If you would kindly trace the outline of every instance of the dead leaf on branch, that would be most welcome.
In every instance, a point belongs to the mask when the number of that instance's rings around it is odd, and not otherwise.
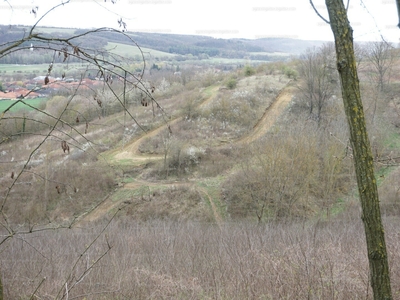
[[[68,47],[63,47],[61,50],[62,54],[63,52],[64,57],[63,62],[65,62],[69,55],[68,52]]]
[[[149,104],[147,99],[145,98],[144,97],[141,101],[142,106],[143,106],[147,107],[148,105]]]
[[[80,56],[79,51],[80,53],[80,49],[76,46],[75,45],[73,53],[78,56]]]
[[[105,79],[107,83],[108,83],[112,84],[113,83],[113,79],[111,74],[108,74]]]
[[[69,146],[65,140],[64,139],[61,143],[61,146],[64,153],[67,151],[69,155],[70,152],[70,150]]]
[[[122,19],[121,17],[118,21],[119,26],[121,29],[121,27],[123,28],[122,31],[123,32],[127,30],[127,26],[126,24]]]
[[[99,106],[100,107],[102,107],[102,102],[95,94],[94,99],[97,103]]]
[[[49,78],[47,75],[44,80],[44,84],[47,85],[49,82]]]
[[[33,8],[32,8],[30,12],[30,13],[34,15],[35,19],[36,18],[38,9],[40,7],[37,6]]]

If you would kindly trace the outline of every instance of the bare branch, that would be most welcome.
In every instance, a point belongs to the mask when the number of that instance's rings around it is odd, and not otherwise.
[[[4,207],[8,198],[9,195],[13,187],[20,177],[25,169],[26,169],[33,156],[37,151],[45,142],[51,135],[60,121],[63,114],[66,110],[68,106],[68,104],[61,113],[54,125],[50,129],[45,137],[30,154],[27,160],[22,169],[17,175],[9,188],[0,207],[0,212],[4,212]],[[73,101],[71,100],[76,96],[76,92],[75,94],[71,96],[69,102]],[[75,90],[77,91],[79,87]]]
[[[346,11],[347,13],[349,6],[350,0],[347,0]]]
[[[312,7],[316,13],[322,20],[328,24],[330,24],[330,22],[321,15],[318,11],[314,5],[312,0],[310,0],[310,3]]]
[[[397,11],[398,13],[399,22],[397,26],[400,28],[400,0],[396,0]]]
[[[73,273],[76,269],[78,265],[82,258],[100,237],[105,231],[119,212],[123,209],[130,204],[128,204],[121,207],[120,207],[113,215],[107,223],[102,229],[90,243],[90,244],[85,247],[85,249],[79,256],[72,268],[70,273],[67,277],[64,283],[57,294],[56,298],[57,300],[64,287],[72,278]],[[67,289],[67,290],[62,296],[60,299],[64,299],[66,295],[67,292],[71,291],[79,281],[82,278],[105,256],[111,249],[110,245],[107,242],[108,246],[108,247],[106,251],[86,269],[71,287]]]
[[[42,16],[39,19],[31,28],[29,34],[29,36],[32,36],[33,32],[33,31],[41,20],[44,18],[50,13],[54,10],[61,6],[65,6],[64,5],[69,3],[70,1],[71,0],[66,0],[66,1],[53,7],[49,10]]]
[[[35,290],[32,294],[30,298],[30,300],[36,299],[36,295],[35,295],[36,293],[39,289],[46,279],[46,277],[44,277],[38,285]]]

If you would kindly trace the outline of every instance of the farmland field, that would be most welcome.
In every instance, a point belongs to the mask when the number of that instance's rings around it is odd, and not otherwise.
[[[120,55],[126,57],[133,57],[137,55],[141,55],[139,49],[135,46],[117,43],[112,42],[108,42],[108,45],[106,46],[106,50],[110,51],[118,55]],[[152,57],[173,57],[176,55],[169,53],[160,51],[148,48],[141,48],[145,55],[147,57],[149,53]]]
[[[10,74],[14,72],[23,73],[31,73],[33,72],[38,74],[39,75],[44,75],[46,74],[49,67],[49,64],[0,64],[0,73],[2,72],[7,74],[8,75],[12,75]],[[78,69],[85,69],[83,68],[85,67],[80,64],[74,63],[64,64],[60,63],[60,64],[55,65],[53,71],[61,72],[61,70],[65,71],[66,70],[74,71]]]
[[[27,65],[21,64],[0,64],[0,72],[4,72],[4,71],[8,73],[16,71],[27,72],[40,72],[44,71],[45,73],[47,70],[49,65],[47,64],[31,64]]]
[[[48,99],[46,98],[37,98],[35,99],[24,99],[24,101],[30,105],[35,106],[33,107],[38,107]],[[2,112],[5,110],[17,100],[0,100],[0,112]],[[19,103],[18,103],[11,108],[11,111],[15,111],[23,109],[30,110],[32,110],[33,109],[21,102]]]

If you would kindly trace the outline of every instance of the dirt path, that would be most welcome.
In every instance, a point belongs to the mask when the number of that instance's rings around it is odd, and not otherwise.
[[[139,153],[138,149],[141,144],[145,139],[150,138],[155,136],[164,130],[168,129],[168,125],[170,127],[183,119],[183,117],[177,117],[168,123],[161,126],[147,133],[140,137],[136,140],[124,146],[122,150],[117,148],[114,152],[118,151],[118,153],[114,155],[114,159],[119,160],[129,159],[133,162],[138,161],[142,161],[150,159],[160,159],[164,156],[158,155],[151,155],[147,154],[143,155]],[[213,100],[220,86],[215,86],[210,91],[211,95],[202,102],[198,107],[204,107]]]
[[[248,134],[236,141],[236,143],[250,143],[262,137],[273,125],[284,111],[292,99],[294,87],[289,84],[277,95],[274,101],[265,111],[261,118],[254,127],[252,131]],[[133,162],[151,159],[158,159],[162,156],[152,155],[141,155],[137,150],[145,138],[153,137],[170,126],[183,119],[179,117],[170,122],[151,131],[129,144],[125,145],[123,149],[116,149],[115,159],[120,160],[125,159],[129,159]],[[81,217],[76,224],[83,222],[90,222],[98,219],[114,208],[123,203],[123,201],[112,201],[108,195],[93,209]],[[135,189],[143,186],[181,184],[191,185],[195,183],[187,182],[178,183],[176,182],[156,182],[158,183],[143,181],[139,180],[125,185],[124,189]],[[199,191],[207,197],[210,203],[214,218],[219,227],[223,221],[212,198],[204,188],[196,187]],[[218,86],[211,90],[211,96],[201,103],[200,108],[211,102],[218,90]]]
[[[78,219],[76,224],[79,224],[96,221],[105,215],[110,211],[115,208],[124,204],[124,201],[113,201],[110,199],[110,195],[108,195],[96,206]],[[123,189],[131,189],[133,190],[142,186],[155,186],[166,185],[164,186],[173,185],[190,185],[192,186],[196,183],[192,182],[148,182],[140,180],[125,185]],[[215,221],[220,228],[223,221],[212,198],[208,193],[206,189],[196,186],[195,188],[203,195],[207,196],[207,201],[209,201],[213,214]],[[130,205],[127,202],[126,205]]]
[[[282,89],[274,101],[265,111],[261,118],[253,128],[253,130],[248,134],[236,141],[238,143],[244,143],[248,144],[260,138],[272,127],[279,117],[284,111],[291,100],[293,95],[293,91],[294,87],[289,85],[288,85],[283,89]]]
[[[115,203],[110,200],[110,194],[109,194],[99,203],[94,207],[90,210],[79,217],[76,221],[74,226],[77,226],[82,224],[83,223],[90,222],[96,220],[101,216],[103,216],[115,206],[120,203]]]
[[[198,187],[197,187],[202,193],[206,195],[211,206],[212,211],[214,216],[214,218],[219,228],[220,227],[221,229],[221,225],[223,221],[222,218],[218,212],[217,208],[212,198],[204,188]]]

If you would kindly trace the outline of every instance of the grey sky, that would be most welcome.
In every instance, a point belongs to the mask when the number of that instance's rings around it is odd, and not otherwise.
[[[117,0],[115,5],[109,0],[71,0],[69,4],[65,5],[50,13],[40,24],[44,26],[71,27],[82,27],[86,28],[99,27],[118,27],[117,21],[121,16],[127,24],[129,31],[157,32],[183,34],[197,34],[225,38],[242,38],[283,37],[316,40],[332,40],[333,36],[328,25],[321,20],[312,9],[308,0],[258,0],[236,1],[208,0],[197,1],[183,0]],[[398,42],[400,37],[400,30],[395,26],[398,23],[395,0],[350,0],[349,18],[354,31],[355,40],[377,40],[381,34],[387,39],[393,42]],[[36,22],[39,17],[54,5],[63,2],[60,0],[0,0],[0,24],[19,24],[30,25]],[[314,0],[315,5],[323,16],[328,18],[324,0]],[[28,12],[35,6],[39,7],[37,18]],[[12,5],[13,9],[9,7],[8,3]]]

